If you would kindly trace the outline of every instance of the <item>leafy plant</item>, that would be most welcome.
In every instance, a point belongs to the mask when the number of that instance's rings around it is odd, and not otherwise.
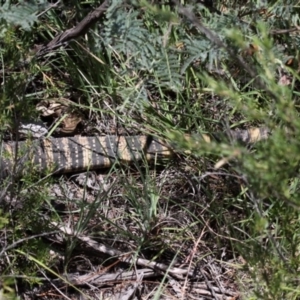
[[[3,208],[2,232],[7,231],[5,256],[11,257],[12,265],[2,260],[2,276],[33,275],[22,280],[30,286],[42,282],[50,274],[61,280],[61,273],[78,273],[77,265],[92,266],[93,270],[114,270],[119,258],[122,263],[117,267],[129,271],[131,267],[121,259],[130,253],[168,267],[164,278],[157,278],[157,297],[167,292],[169,287],[165,280],[174,265],[188,265],[199,280],[209,273],[211,282],[217,276],[209,267],[214,264],[214,270],[226,270],[231,266],[230,271],[218,274],[228,282],[235,282],[247,298],[254,299],[299,299],[298,271],[299,267],[299,138],[300,133],[299,110],[299,47],[298,26],[299,10],[294,1],[214,1],[213,6],[207,1],[182,5],[176,1],[155,3],[113,0],[105,14],[86,34],[44,57],[29,59],[26,64],[20,64],[29,54],[34,42],[49,44],[49,38],[77,25],[79,16],[97,6],[97,2],[81,3],[45,11],[38,19],[35,14],[45,4],[5,3],[2,8],[3,37],[1,53],[2,57],[1,126],[4,138],[10,140],[13,131],[9,127],[21,120],[36,118],[35,105],[42,99],[69,98],[84,118],[78,133],[87,134],[112,133],[137,135],[148,134],[165,139],[175,150],[174,161],[151,164],[144,160],[141,165],[135,162],[132,168],[112,168],[108,174],[101,174],[98,178],[101,183],[96,189],[89,184],[96,181],[88,174],[83,181],[83,188],[75,191],[71,178],[65,177],[53,186],[53,179],[38,177],[29,170],[22,178],[22,183],[5,181],[7,191],[1,198],[13,203],[22,203],[23,210]],[[259,126],[268,127],[271,133],[268,139],[254,145],[242,145],[231,139],[230,130],[251,128]],[[96,244],[96,240],[123,253],[105,258],[84,249]],[[52,231],[54,222],[69,230],[69,234],[64,233],[64,239],[56,237],[33,240],[33,236]],[[54,244],[55,259],[46,251]],[[21,26],[25,31],[15,31],[12,25]],[[27,238],[23,242],[22,232],[27,232]],[[30,262],[23,258],[30,252]],[[199,275],[197,270],[205,268],[205,272]],[[38,30],[32,25],[40,21]]]
[[[1,37],[3,37],[4,33],[9,25],[19,26],[26,31],[30,31],[34,24],[38,21],[37,12],[42,10],[47,7],[47,1],[41,0],[37,1],[33,3],[23,1],[19,1],[15,4],[11,3],[11,1],[7,0],[0,8],[0,18],[2,25],[0,25],[1,31]]]

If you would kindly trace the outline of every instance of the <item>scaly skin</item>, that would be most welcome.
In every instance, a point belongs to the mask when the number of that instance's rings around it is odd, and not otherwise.
[[[5,178],[11,173],[15,165],[22,169],[23,165],[30,160],[39,171],[50,170],[58,174],[108,168],[113,166],[117,162],[128,164],[144,160],[149,161],[159,160],[172,157],[174,153],[173,147],[169,144],[158,139],[148,136],[106,136],[84,137],[80,136],[76,137],[52,138],[29,142],[20,142],[2,143],[1,168],[0,177]],[[250,144],[267,138],[269,134],[269,130],[265,128],[253,128],[255,129],[229,131],[225,136],[229,139],[241,142],[245,144]],[[215,134],[211,137],[207,135],[202,135],[200,141],[209,142],[213,139],[220,140],[220,134]],[[186,135],[185,138],[189,139],[194,137]],[[15,163],[17,156],[17,163]]]

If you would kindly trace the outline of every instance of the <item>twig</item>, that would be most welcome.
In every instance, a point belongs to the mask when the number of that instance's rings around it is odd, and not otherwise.
[[[43,11],[36,16],[39,17],[41,16],[51,9],[57,7],[58,5],[61,1],[62,0],[58,0],[56,3],[52,4],[51,4]]]
[[[7,251],[14,248],[18,245],[29,240],[34,239],[38,237],[41,237],[53,234],[58,233],[58,231],[53,231],[51,232],[47,232],[35,235],[25,238],[21,239],[16,242],[15,242],[9,246],[5,247],[0,253],[0,257]]]
[[[42,46],[36,54],[36,57],[40,57],[58,48],[63,45],[65,45],[72,40],[77,38],[85,34],[89,29],[92,26],[96,23],[107,9],[108,7],[108,0],[105,0],[100,6],[91,12],[79,23],[73,28],[67,30],[59,34],[45,46]]]
[[[300,31],[300,26],[295,26],[295,27],[288,29],[280,29],[272,30],[271,29],[270,34],[275,35],[284,34]]]
[[[52,225],[56,227],[64,233],[75,237],[88,245],[98,252],[110,255],[110,256],[118,258],[121,261],[130,264],[136,264],[143,267],[150,268],[154,270],[166,272],[170,275],[178,279],[183,280],[184,276],[188,276],[192,278],[196,278],[192,271],[189,271],[185,269],[172,267],[161,263],[159,263],[138,257],[136,255],[128,253],[124,253],[116,249],[97,242],[86,236],[79,235],[70,228],[65,225],[59,225],[55,222],[52,222]]]
[[[71,298],[70,298],[64,293],[54,284],[53,283],[52,281],[42,269],[39,270],[39,271],[50,284],[63,298],[63,299],[72,300]]]

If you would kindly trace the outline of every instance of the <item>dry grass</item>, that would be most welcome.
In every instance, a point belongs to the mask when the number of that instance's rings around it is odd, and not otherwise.
[[[156,299],[297,299],[299,292],[297,273],[299,269],[299,220],[298,172],[300,123],[298,119],[298,73],[295,49],[299,40],[287,34],[283,43],[280,36],[267,35],[268,26],[284,26],[282,22],[290,18],[284,11],[279,14],[277,6],[272,7],[274,18],[266,16],[261,7],[250,12],[251,5],[259,5],[249,1],[241,5],[240,29],[234,28],[236,7],[223,1],[215,5],[227,16],[218,16],[201,7],[196,8],[202,23],[189,11],[173,5],[130,7],[119,3],[114,14],[113,3],[103,19],[84,36],[46,57],[20,64],[29,54],[34,42],[46,45],[56,33],[76,25],[95,6],[84,4],[52,8],[41,17],[45,22],[35,26],[30,34],[8,25],[2,44],[2,62],[11,61],[6,65],[2,64],[2,79],[3,85],[0,122],[4,141],[21,139],[19,121],[31,122],[42,119],[52,136],[108,134],[154,134],[176,144],[176,154],[173,160],[152,164],[147,162],[101,171],[61,176],[46,176],[28,171],[20,178],[4,182],[1,194],[0,264],[2,291],[29,299],[41,298],[54,299],[74,298],[107,299],[149,298]],[[207,144],[194,139],[187,143],[182,138],[184,133],[212,133],[263,125],[272,129],[272,135],[268,141],[245,147],[229,140]],[[59,103],[64,97],[72,102],[72,108],[41,117],[34,107],[43,100]],[[66,120],[56,123],[65,114],[80,116],[81,121],[74,131],[66,133]],[[263,24],[249,26],[256,16]],[[287,67],[291,56],[296,68]],[[118,35],[112,38],[114,28],[119,28]],[[280,51],[285,42],[291,47]]]

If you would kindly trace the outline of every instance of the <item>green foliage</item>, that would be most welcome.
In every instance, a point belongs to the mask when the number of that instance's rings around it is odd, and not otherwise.
[[[23,1],[19,1],[17,4],[13,4],[8,0],[0,7],[0,19],[2,24],[0,26],[0,36],[3,37],[3,33],[7,30],[7,25],[19,26],[26,31],[30,31],[35,22],[39,21],[38,20],[36,13],[44,9],[47,5],[47,1],[43,0],[37,1],[35,3],[31,3]]]
[[[153,88],[159,82],[161,88],[168,87],[173,90],[177,91],[182,89],[180,82],[182,77],[180,73],[180,58],[175,48],[165,45],[163,33],[167,27],[166,23],[161,25],[162,27],[154,30],[145,24],[145,19],[141,19],[141,11],[132,9],[127,12],[126,8],[121,6],[122,1],[117,0],[113,2],[106,15],[105,29],[103,39],[105,49],[111,49],[121,55],[122,60],[126,61],[126,69],[121,72],[120,76],[125,75],[129,76],[138,70],[138,74],[144,78],[140,89],[145,91],[138,98],[146,98],[145,90]]]
[[[1,209],[0,212],[0,229],[1,229],[8,223],[8,219],[6,215],[3,215],[3,213]]]
[[[76,25],[78,20],[66,18],[81,13],[86,4],[76,3],[76,8],[67,6],[63,13],[51,10],[41,17],[40,28],[32,33],[15,31],[7,24],[18,25],[28,31],[36,21],[36,12],[42,6],[22,3],[1,6],[2,27],[1,58],[3,66],[1,100],[1,128],[7,128],[25,117],[31,119],[36,117],[35,106],[40,100],[60,96],[72,98],[90,122],[83,125],[94,126],[94,120],[108,121],[115,120],[129,130],[129,125],[138,128],[137,133],[145,132],[164,137],[175,146],[180,154],[174,173],[180,177],[165,175],[157,179],[159,171],[152,176],[146,163],[135,166],[136,178],[131,172],[114,170],[109,174],[120,183],[116,189],[99,193],[92,204],[80,199],[76,202],[64,195],[62,200],[78,207],[64,212],[79,233],[96,234],[109,240],[131,240],[138,254],[156,250],[152,257],[160,257],[166,249],[176,249],[176,256],[181,254],[176,243],[195,242],[200,232],[208,232],[203,238],[209,254],[223,260],[219,253],[224,245],[231,258],[243,257],[245,263],[241,272],[248,279],[239,283],[245,294],[252,299],[297,299],[299,295],[298,273],[300,266],[299,190],[300,132],[299,109],[299,8],[291,1],[215,1],[214,5],[222,14],[212,13],[202,5],[186,3],[189,13],[181,13],[180,7],[167,4],[158,5],[146,2],[128,3],[118,0],[113,0],[103,20],[96,24],[85,37],[71,43],[65,51],[60,51],[53,56],[18,67],[19,62],[30,56],[29,48],[33,47],[34,40],[46,39],[40,32],[51,35]],[[8,243],[21,240],[25,230],[29,235],[48,231],[52,220],[61,220],[60,212],[50,205],[48,180],[39,180],[32,171],[24,175],[21,185],[16,183],[10,191],[10,198],[22,203],[22,210],[13,212],[13,221],[4,209],[0,219],[0,226],[9,231]],[[52,265],[47,246],[41,239],[27,241],[6,252],[14,257],[13,263],[6,269],[7,274],[39,274],[40,266]],[[268,126],[273,132],[268,140],[248,148],[228,140],[218,143],[204,143],[201,134],[240,128],[249,128],[253,126]],[[65,244],[65,263],[63,268],[66,273],[79,241],[70,235]],[[123,213],[109,218],[107,205],[111,209],[117,207]],[[207,253],[195,253],[197,264]],[[184,133],[197,133],[189,140],[184,139]],[[170,226],[167,216],[171,216],[178,221]],[[25,259],[23,253],[31,253],[30,261]],[[40,217],[46,206],[47,218]],[[36,283],[35,279],[27,280],[31,284]],[[83,195],[90,193],[87,187]],[[222,44],[216,42],[216,35]]]

